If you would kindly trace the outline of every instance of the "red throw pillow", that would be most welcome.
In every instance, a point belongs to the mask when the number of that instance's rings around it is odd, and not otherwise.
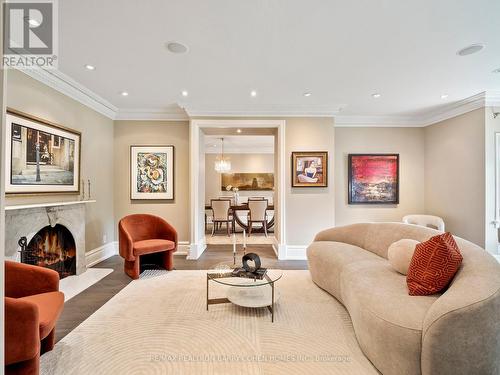
[[[414,296],[423,295],[430,295],[438,292],[444,289],[449,284],[460,267],[463,258],[453,237],[449,232],[432,237],[427,241],[417,244],[408,269],[407,278],[407,285],[409,290],[409,294]]]

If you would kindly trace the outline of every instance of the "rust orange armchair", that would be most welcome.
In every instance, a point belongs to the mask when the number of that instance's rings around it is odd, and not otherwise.
[[[119,253],[125,259],[124,270],[131,278],[135,279],[139,278],[141,261],[159,265],[168,270],[173,270],[173,254],[177,249],[177,233],[175,229],[163,219],[154,215],[144,214],[134,214],[122,218],[119,223]]]
[[[62,311],[64,303],[64,294],[59,291],[59,276],[57,272],[46,268],[9,261],[5,261],[5,373],[10,375],[15,374],[39,374],[39,361],[40,355],[53,349],[55,342],[55,325]]]

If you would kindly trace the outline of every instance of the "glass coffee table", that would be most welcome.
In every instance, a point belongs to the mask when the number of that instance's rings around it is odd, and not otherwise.
[[[275,283],[283,276],[282,270],[268,269],[263,279],[255,279],[251,278],[234,276],[231,273],[233,268],[222,268],[218,266],[207,271],[207,312],[210,305],[215,304],[232,303],[236,305],[252,308],[258,308],[267,307],[271,314],[271,321],[274,322],[274,317],[275,303],[279,298],[279,294],[275,287]],[[209,298],[209,291],[210,281],[218,283],[229,287],[227,291],[226,298]]]

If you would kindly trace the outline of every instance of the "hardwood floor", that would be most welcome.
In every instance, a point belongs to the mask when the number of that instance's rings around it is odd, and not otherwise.
[[[63,311],[56,328],[56,340],[59,341],[132,281],[123,271],[123,260],[118,254],[94,266],[96,268],[112,268],[113,272],[81,293],[66,302]],[[175,256],[174,260],[175,270],[204,270],[222,262],[233,265],[232,245],[209,245],[207,249],[198,260],[188,260],[183,256]],[[255,252],[260,256],[263,267],[282,269],[307,269],[307,261],[295,260],[278,260],[271,245],[248,245],[247,252]],[[237,250],[236,263],[241,265],[242,250]]]

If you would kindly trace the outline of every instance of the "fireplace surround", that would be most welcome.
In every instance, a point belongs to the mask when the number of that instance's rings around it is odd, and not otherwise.
[[[63,277],[73,274],[79,275],[86,270],[85,257],[85,208],[84,201],[66,202],[47,204],[48,205],[14,206],[6,207],[6,221],[5,254],[6,259],[21,262],[21,248],[19,241],[22,237],[26,237],[27,246],[33,245],[38,249],[35,260],[39,265],[54,269]],[[62,238],[63,233],[66,238]],[[44,254],[42,249],[46,249]],[[70,263],[74,262],[74,266]]]

